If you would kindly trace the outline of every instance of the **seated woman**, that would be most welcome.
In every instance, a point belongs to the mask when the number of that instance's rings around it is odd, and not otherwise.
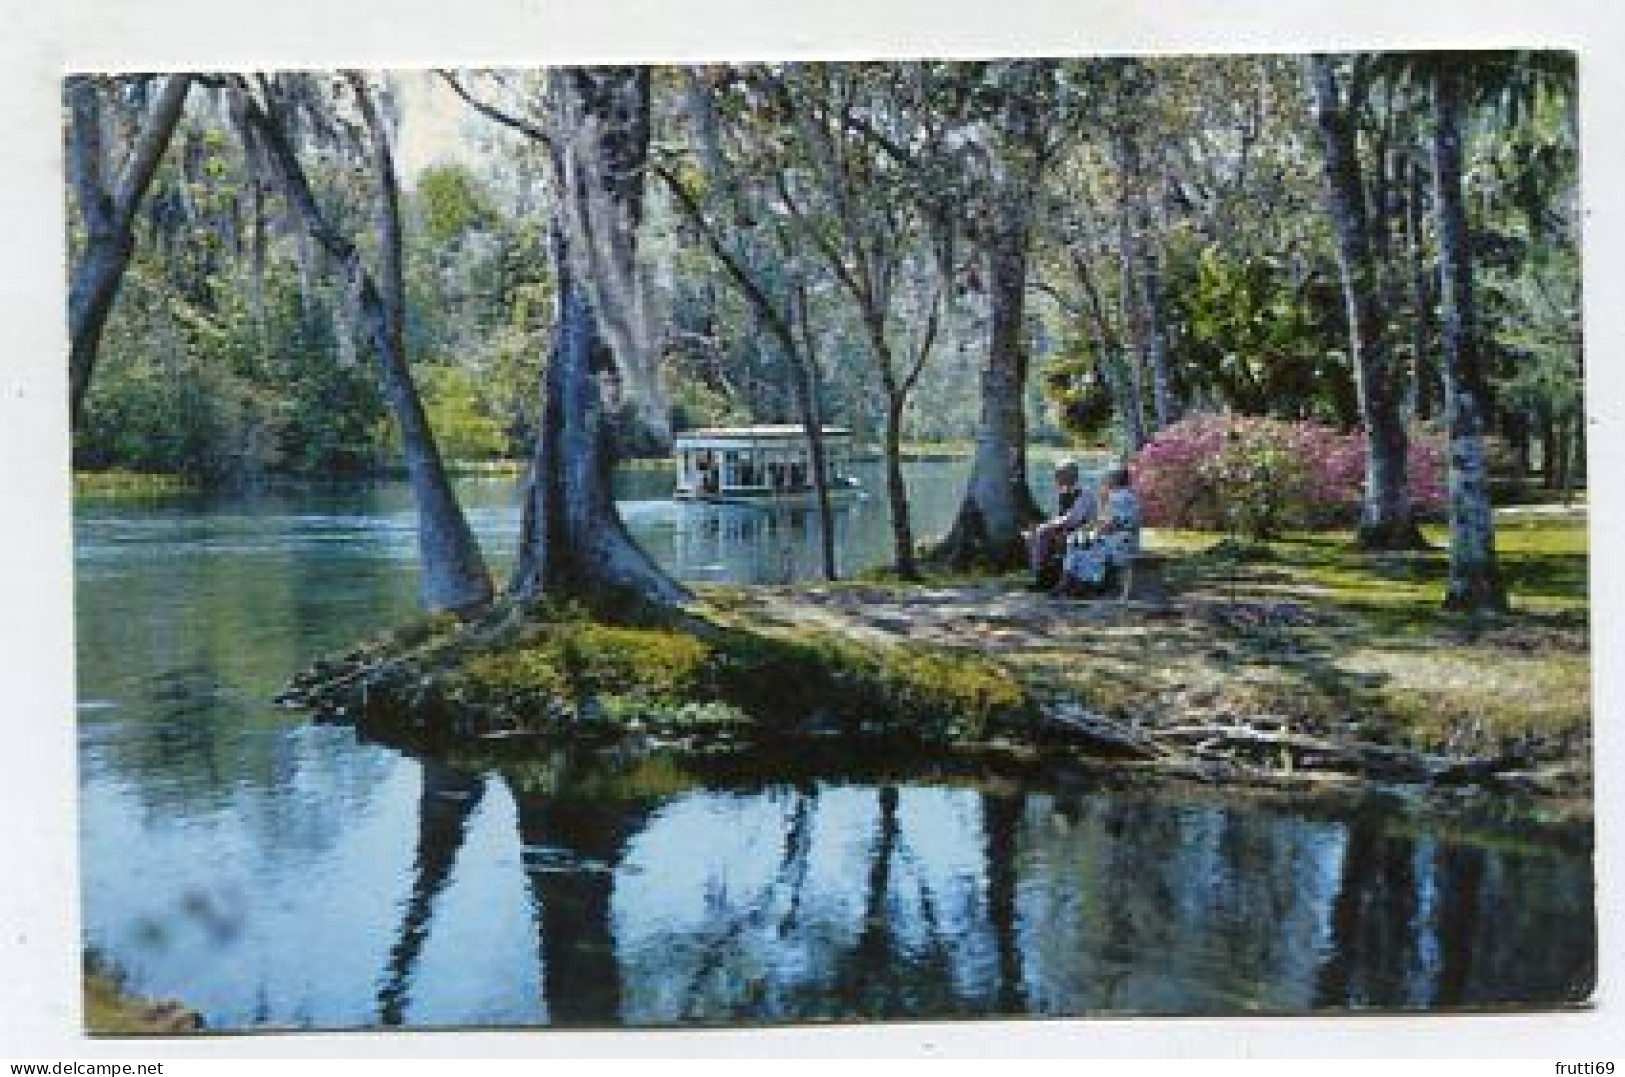
[[[1089,521],[1091,514],[1091,501],[1083,495],[1080,485],[1080,467],[1074,460],[1062,460],[1054,468],[1058,505],[1057,515],[1024,532],[1023,536],[1028,545],[1029,564],[1035,578],[1030,590],[1045,592],[1056,586],[1061,574],[1061,549],[1068,536],[1078,531]]]
[[[1132,488],[1129,470],[1120,467],[1109,472],[1101,486],[1100,501],[1096,514],[1096,525],[1091,533],[1069,547],[1064,558],[1062,578],[1056,589],[1057,594],[1099,595],[1106,591],[1109,575],[1124,566],[1140,548],[1141,513],[1138,500]]]

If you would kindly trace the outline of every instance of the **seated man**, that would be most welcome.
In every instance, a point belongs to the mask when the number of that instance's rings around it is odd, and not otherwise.
[[[1034,574],[1033,591],[1049,591],[1055,586],[1060,576],[1060,557],[1067,536],[1085,525],[1092,515],[1092,499],[1083,496],[1079,486],[1080,471],[1076,461],[1064,460],[1056,465],[1054,472],[1058,499],[1058,514],[1024,533],[1028,546],[1030,567]]]
[[[1119,467],[1109,472],[1101,488],[1094,531],[1083,541],[1072,544],[1064,554],[1063,573],[1056,593],[1090,595],[1103,593],[1107,588],[1109,573],[1122,567],[1140,548],[1141,512],[1128,469]]]

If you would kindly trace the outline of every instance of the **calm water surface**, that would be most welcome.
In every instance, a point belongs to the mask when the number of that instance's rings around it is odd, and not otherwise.
[[[1393,798],[1336,807],[1282,806],[1081,778],[1049,786],[877,760],[706,765],[658,759],[614,764],[561,754],[479,774],[416,760],[273,709],[267,701],[308,660],[414,611],[412,512],[405,488],[391,486],[133,506],[81,503],[76,522],[85,941],[125,970],[136,989],[186,999],[216,1028],[672,1023],[1108,1013],[1191,1013],[1563,1003],[1589,993],[1595,940],[1589,831],[1430,815]],[[669,503],[667,473],[627,475],[622,509],[638,538],[683,578],[773,581],[807,574],[817,550],[804,517]],[[511,561],[517,517],[513,484],[487,480],[463,485],[475,528],[499,572]],[[879,498],[849,505],[839,521],[843,572],[885,561],[890,532]],[[940,534],[952,517],[965,464],[912,465],[917,533]]]

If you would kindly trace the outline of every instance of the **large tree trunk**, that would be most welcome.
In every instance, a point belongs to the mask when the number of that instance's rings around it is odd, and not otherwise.
[[[571,106],[598,129],[597,146],[552,144],[559,202],[552,229],[557,301],[552,351],[544,372],[541,419],[527,485],[519,558],[510,590],[525,601],[547,594],[577,597],[605,610],[640,604],[677,605],[689,595],[629,535],[613,498],[613,460],[604,394],[617,378],[617,361],[581,271],[596,257],[618,260],[617,270],[631,280],[648,150],[649,83],[646,69],[569,70],[555,75],[558,104]],[[620,286],[599,281],[598,302],[613,302]],[[581,222],[589,220],[619,234],[586,237]],[[609,212],[594,217],[593,206],[606,199]],[[594,255],[579,248],[589,241],[602,245]],[[579,154],[569,168],[565,155]]]
[[[1484,435],[1489,413],[1489,394],[1481,366],[1475,321],[1470,243],[1462,189],[1462,73],[1454,63],[1445,60],[1434,73],[1433,96],[1434,132],[1433,151],[1443,324],[1445,407],[1449,436],[1449,470],[1450,570],[1444,605],[1448,609],[1470,611],[1505,611],[1508,599],[1497,567]]]
[[[1425,545],[1410,508],[1407,469],[1407,438],[1401,407],[1401,394],[1381,300],[1382,294],[1380,272],[1370,247],[1370,227],[1356,149],[1351,105],[1341,102],[1330,58],[1316,55],[1309,60],[1316,116],[1322,142],[1327,202],[1335,238],[1349,326],[1350,355],[1355,372],[1361,415],[1367,434],[1365,495],[1357,536],[1364,549],[1410,549]]]
[[[1028,361],[1024,326],[1029,237],[1026,206],[1005,206],[989,247],[990,331],[987,358],[981,372],[981,406],[975,456],[965,495],[950,533],[936,552],[953,569],[982,568],[1005,570],[1024,566],[1027,555],[1021,531],[1041,515],[1028,487],[1025,403]]]
[[[82,257],[72,273],[69,291],[70,379],[70,419],[76,426],[92,379],[101,337],[133,251],[135,217],[180,118],[193,75],[179,74],[168,77],[126,160],[114,189],[107,190],[102,174],[101,117],[97,86],[89,76],[78,76],[67,82],[71,117],[67,163],[69,179],[77,193],[86,235]]]
[[[628,603],[677,604],[688,596],[629,535],[613,498],[613,458],[601,379],[611,377],[614,359],[602,337],[584,286],[576,279],[562,231],[555,229],[554,241],[558,294],[553,346],[543,374],[541,418],[527,484],[519,559],[511,586],[513,594],[532,601],[546,594],[581,598],[604,609]]]
[[[1412,417],[1420,421],[1431,419],[1435,412],[1434,393],[1435,378],[1429,361],[1434,288],[1430,282],[1425,256],[1423,228],[1426,213],[1423,168],[1418,160],[1410,158],[1407,179],[1407,252],[1410,268],[1411,302],[1413,310],[1409,399],[1407,409]]]
[[[308,230],[339,266],[357,297],[361,320],[373,349],[383,393],[401,436],[404,461],[417,509],[417,532],[421,570],[420,593],[423,604],[431,610],[473,611],[491,601],[492,583],[478,545],[454,493],[410,371],[404,345],[404,305],[398,189],[387,136],[364,82],[356,75],[351,79],[369,127],[380,189],[377,214],[383,283],[382,288],[367,268],[355,243],[334,228],[322,213],[283,127],[253,100],[245,85],[241,85],[245,114],[276,166],[286,193]]]
[[[1144,246],[1141,253],[1147,340],[1147,353],[1152,376],[1153,412],[1156,429],[1161,430],[1178,421],[1182,410],[1175,394],[1169,360],[1166,302],[1159,255],[1143,240]]]

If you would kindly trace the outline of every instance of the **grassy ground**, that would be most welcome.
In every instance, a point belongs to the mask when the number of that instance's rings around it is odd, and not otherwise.
[[[1447,534],[1433,528],[1427,534],[1437,549],[1421,553],[1372,555],[1352,551],[1342,535],[1296,535],[1243,559],[1193,557],[1181,568],[1189,584],[1210,593],[1283,598],[1309,605],[1322,614],[1319,623],[1241,634],[1234,644],[1243,667],[1272,669],[1289,684],[1300,681],[1331,705],[1344,698],[1391,725],[1390,732],[1420,744],[1442,746],[1526,736],[1563,738],[1587,735],[1590,717],[1586,520],[1581,512],[1510,512],[1498,519],[1499,558],[1514,608],[1506,617],[1472,618],[1439,609],[1448,572]],[[1169,546],[1190,549],[1212,539],[1188,534],[1162,537]]]
[[[115,470],[107,471],[75,471],[73,475],[73,493],[77,496],[104,498],[132,498],[151,497],[185,492],[195,489],[195,484],[179,476]]]

